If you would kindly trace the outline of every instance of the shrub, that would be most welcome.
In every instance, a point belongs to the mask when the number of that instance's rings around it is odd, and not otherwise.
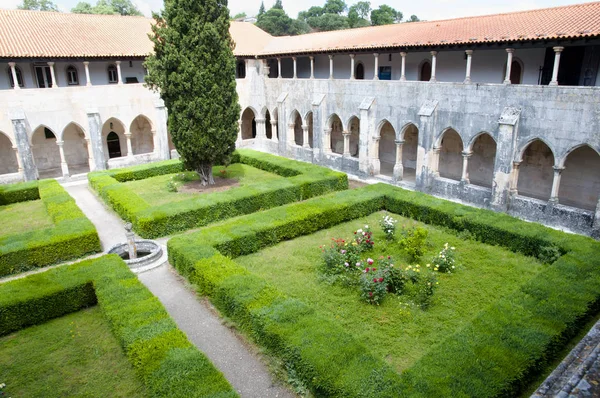
[[[126,356],[139,376],[147,386],[149,395],[155,397],[180,397],[201,396],[236,397],[237,395],[219,371],[194,347],[177,327],[158,300],[147,290],[117,255],[110,255],[58,268],[0,285],[0,337],[28,326],[39,324],[95,304],[100,306]]]
[[[444,273],[450,273],[454,271],[456,262],[455,257],[455,247],[449,247],[448,243],[445,243],[443,249],[435,256],[432,258],[431,262],[434,267],[434,271],[438,271]]]
[[[368,267],[363,270],[360,280],[361,297],[366,301],[371,304],[379,305],[383,300],[387,293],[387,289],[388,281],[386,281],[384,270],[382,269]]]
[[[38,181],[29,181],[31,182],[15,183],[17,184],[0,185],[0,206],[15,203],[39,199]]]
[[[400,240],[399,243],[400,247],[405,251],[412,261],[416,261],[420,259],[424,252],[426,241],[428,235],[428,231],[422,227],[417,227],[407,231],[405,237]]]
[[[354,243],[356,244],[359,253],[365,252],[370,250],[374,247],[374,242],[372,236],[372,232],[367,224],[366,226],[365,224],[364,229],[359,229],[354,232]]]
[[[380,226],[385,235],[387,240],[393,240],[395,236],[397,220],[386,214],[380,221]]]

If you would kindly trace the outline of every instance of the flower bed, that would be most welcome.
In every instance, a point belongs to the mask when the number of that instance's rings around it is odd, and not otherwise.
[[[586,237],[565,234],[536,224],[526,223],[505,215],[468,207],[382,184],[378,184],[356,190],[337,193],[230,220],[221,224],[171,239],[168,243],[170,262],[223,312],[264,346],[281,358],[317,396],[472,396],[485,397],[517,394],[539,371],[543,365],[581,326],[600,300],[600,244]],[[422,255],[433,259],[447,242],[456,247],[461,240],[458,235],[547,261],[547,253],[557,253],[561,256],[529,278],[516,277],[517,283],[509,294],[494,298],[462,322],[451,327],[432,341],[426,341],[419,355],[399,373],[374,352],[373,346],[386,346],[386,339],[357,339],[340,321],[344,314],[323,314],[313,304],[322,297],[298,298],[279,285],[223,256],[236,257],[257,252],[264,248],[371,214],[381,209],[428,224],[427,229],[439,226],[454,234],[455,242],[444,238]],[[304,279],[295,277],[292,263],[295,253],[291,252],[272,260],[282,269],[277,272],[290,273],[301,291],[307,287]],[[435,294],[429,311],[436,310],[436,299],[442,298],[445,280],[459,280],[469,274],[461,269],[458,273],[440,274],[440,292]],[[491,260],[494,266],[501,267],[506,258],[496,257]],[[372,310],[384,308],[386,304],[378,307],[357,301],[353,301]],[[308,255],[306,243],[297,252],[298,256]]]
[[[32,200],[39,196],[45,207],[47,214],[51,218],[53,225],[49,227],[25,232],[0,236],[0,277],[25,271],[84,256],[101,250],[100,242],[94,225],[87,219],[67,192],[54,180],[43,180],[38,182],[20,184],[1,188],[0,195],[5,203],[15,203],[22,200]]]
[[[153,176],[176,173],[182,170],[181,162],[170,161],[133,168],[90,173],[88,177],[90,184],[100,195],[123,219],[132,222],[135,231],[144,238],[154,238],[203,226],[216,221],[239,215],[246,214],[325,194],[333,191],[347,189],[347,178],[345,174],[333,171],[322,167],[295,161],[246,149],[236,151],[233,161],[245,164],[284,177],[276,180],[262,181],[225,191],[156,206],[152,206],[121,182],[144,179]]]
[[[219,371],[215,369],[208,359],[194,347],[177,327],[158,300],[147,290],[119,257],[115,254],[58,268],[17,280],[0,284],[0,336],[68,314],[89,306],[98,305],[109,323],[126,356],[145,385],[150,397],[238,397],[235,392]]]

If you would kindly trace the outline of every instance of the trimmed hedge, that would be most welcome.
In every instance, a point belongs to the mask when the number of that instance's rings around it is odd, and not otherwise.
[[[233,161],[243,163],[287,178],[266,183],[261,182],[227,191],[198,196],[194,198],[158,206],[151,206],[129,188],[119,182],[148,178],[157,175],[179,172],[183,166],[177,161],[169,161],[119,170],[90,173],[88,177],[90,184],[100,195],[123,219],[132,222],[135,231],[144,238],[155,238],[203,226],[213,222],[240,215],[248,214],[321,195],[334,191],[348,189],[347,175],[329,169],[276,156],[245,149],[234,153]]]
[[[168,240],[170,262],[221,310],[253,335],[258,342],[292,365],[297,373],[317,396],[474,396],[481,397],[516,396],[600,306],[600,243],[586,237],[567,234],[490,211],[473,208],[384,184],[376,184],[356,190],[336,193],[238,218]],[[383,362],[369,356],[365,345],[354,340],[330,320],[318,318],[307,305],[289,298],[223,255],[233,257],[255,252],[265,247],[363,216],[382,209],[428,223],[461,231],[468,230],[481,241],[533,256],[541,256],[541,247],[556,246],[563,255],[534,278],[524,283],[513,295],[501,299],[481,312],[474,320],[427,352],[410,368],[400,375],[390,372]],[[381,390],[374,392],[368,389],[372,384],[381,385]],[[355,360],[363,364],[362,371],[354,368]]]
[[[95,227],[81,211],[69,194],[64,190],[56,180],[41,180],[39,184],[39,197],[43,202],[49,215],[53,221],[54,226],[48,228],[0,237],[0,277],[26,271],[36,267],[42,267],[60,262],[85,256],[85,255],[101,251],[100,242]]]
[[[31,182],[15,183],[17,184],[0,185],[0,205],[4,205],[21,202],[39,199],[38,181],[29,181]]]
[[[18,280],[0,284],[0,336],[97,304],[100,306],[121,346],[136,372],[146,385],[151,397],[238,397],[236,393],[222,375],[203,354],[194,347],[177,327],[162,305],[139,281],[118,256],[110,255],[59,268]]]

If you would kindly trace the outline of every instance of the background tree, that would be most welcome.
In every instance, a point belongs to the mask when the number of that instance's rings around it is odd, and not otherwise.
[[[50,0],[23,0],[22,4],[18,6],[18,9],[27,10],[48,11],[52,11],[59,12],[57,5]]]
[[[336,14],[340,15],[346,11],[347,9],[347,4],[342,0],[327,0],[323,8],[325,14]]]
[[[319,17],[308,18],[308,25],[313,28],[319,31],[330,31],[335,30],[346,29],[350,28],[349,22],[347,17],[341,15],[329,13],[325,13]]]
[[[247,17],[247,14],[245,12],[241,12],[239,13],[238,13],[231,18],[233,20],[235,20],[245,18]]]
[[[143,15],[132,2],[131,0],[99,0],[95,6],[93,6],[89,3],[85,2],[79,2],[75,7],[71,9],[71,13],[94,14],[118,14],[128,16],[141,16]]]
[[[262,0],[258,13],[257,17],[258,16],[260,16],[264,14],[265,12],[264,0],[263,2]]]
[[[418,22],[421,20],[415,15],[411,15],[409,19],[405,22]]]
[[[367,26],[371,24],[368,19],[371,9],[370,2],[362,1],[353,5],[349,8],[348,15],[348,23],[351,28],[355,28]]]
[[[311,30],[304,21],[295,20],[288,16],[283,9],[277,8],[274,5],[273,7],[257,18],[256,26],[275,36],[295,35],[305,33]]]
[[[235,78],[236,61],[232,51],[234,44],[229,32],[229,12],[226,0],[170,0],[165,2],[165,8],[162,14],[154,14],[155,23],[152,27],[151,39],[154,44],[154,54],[148,57],[145,63],[149,73],[145,80],[151,88],[159,91],[168,109],[168,126],[175,146],[186,168],[198,172],[203,185],[214,184],[212,170],[213,164],[227,164],[235,148],[240,114]]]
[[[392,24],[402,21],[403,14],[397,11],[393,8],[387,5],[382,5],[377,9],[371,11],[371,24],[375,26],[376,25],[381,25]]]
[[[279,9],[283,10],[282,0],[276,0],[275,3],[272,8]]]

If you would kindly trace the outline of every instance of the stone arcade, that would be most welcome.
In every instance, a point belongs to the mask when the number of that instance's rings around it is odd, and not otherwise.
[[[242,107],[238,145],[323,165],[365,178],[371,178],[587,234],[600,233],[600,2],[547,9],[451,20],[401,24],[289,37],[272,37],[251,24],[232,22],[231,31],[236,45],[238,93]],[[5,61],[5,72],[0,75],[0,181],[67,176],[82,172],[169,158],[173,149],[167,134],[165,104],[142,84],[145,72],[141,61],[153,49],[147,37],[151,21],[137,17],[94,16],[7,10],[0,11],[0,36],[7,46],[0,46],[0,57]],[[71,31],[73,37],[55,37],[55,47],[47,49],[38,38],[48,34],[45,27],[60,24],[64,35]],[[90,32],[81,39],[80,31]]]

